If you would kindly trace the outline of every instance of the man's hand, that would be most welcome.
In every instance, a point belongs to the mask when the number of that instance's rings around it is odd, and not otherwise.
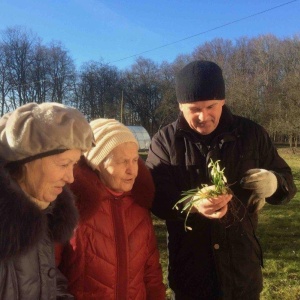
[[[254,211],[260,210],[264,206],[265,202],[265,198],[267,198],[273,195],[277,189],[278,184],[276,176],[271,172],[264,169],[249,169],[245,174],[241,181],[241,186],[246,189],[253,190],[252,194],[248,202],[248,206],[254,205]]]
[[[196,202],[193,206],[191,213],[197,213],[201,214],[206,217],[212,219],[219,219],[223,217],[226,213],[228,209],[228,202],[232,199],[232,195],[230,194],[223,194],[218,196],[214,196],[202,199]],[[216,188],[214,186],[210,186],[202,189],[200,190],[204,193],[208,190]]]

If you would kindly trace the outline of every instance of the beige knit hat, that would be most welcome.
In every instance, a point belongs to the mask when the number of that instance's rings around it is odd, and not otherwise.
[[[90,122],[91,127],[93,131],[96,143],[95,147],[90,150],[83,155],[86,157],[88,164],[93,168],[91,169],[96,169],[99,165],[109,154],[114,148],[123,143],[128,142],[135,142],[139,148],[138,142],[131,131],[124,125],[118,121],[114,119],[110,119],[100,118]]]
[[[6,114],[0,119],[0,155],[9,162],[18,161],[25,162],[33,160],[37,158],[52,155],[70,149],[79,149],[85,151],[91,148],[93,144],[93,134],[88,122],[85,118],[83,114],[76,109],[54,102],[40,104],[34,103],[28,103],[18,108],[14,111]]]

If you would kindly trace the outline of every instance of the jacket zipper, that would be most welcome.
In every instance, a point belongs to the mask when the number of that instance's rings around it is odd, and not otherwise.
[[[113,222],[114,226],[115,243],[116,253],[117,268],[116,275],[117,275],[116,282],[116,299],[120,300],[123,299],[127,299],[128,288],[128,279],[127,272],[128,268],[127,249],[126,244],[127,246],[125,227],[123,220],[122,207],[122,203],[120,198],[114,198],[111,202]]]

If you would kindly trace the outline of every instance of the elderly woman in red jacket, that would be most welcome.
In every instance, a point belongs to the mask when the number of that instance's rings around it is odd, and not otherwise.
[[[77,205],[80,215],[80,221],[73,238],[69,244],[64,247],[61,258],[60,268],[69,280],[69,290],[77,300],[97,299],[114,300],[124,299],[149,300],[156,300],[165,299],[165,289],[162,279],[162,273],[153,225],[149,210],[154,193],[154,187],[151,176],[138,154],[138,143],[134,136],[128,128],[114,119],[98,119],[90,122],[96,141],[96,145],[91,151],[87,152],[74,171],[75,182],[70,187],[77,197]]]

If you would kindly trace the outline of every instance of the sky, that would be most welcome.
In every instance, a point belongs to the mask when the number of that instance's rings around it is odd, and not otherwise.
[[[129,69],[140,56],[154,61],[159,64],[165,61],[172,63],[180,54],[191,54],[196,47],[217,38],[228,39],[234,41],[242,37],[252,38],[267,34],[272,34],[279,38],[292,38],[300,35],[300,0],[234,0],[230,1],[212,0],[207,1],[197,0],[75,0],[0,0],[0,33],[9,27],[20,26],[32,32],[42,39],[42,43],[46,45],[53,41],[59,41],[67,49],[75,64],[79,68],[83,63],[91,61],[99,61],[115,66],[120,70]]]

